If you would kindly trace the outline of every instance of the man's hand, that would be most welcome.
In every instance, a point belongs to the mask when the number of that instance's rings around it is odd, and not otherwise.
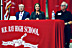
[[[24,19],[27,20],[31,20],[28,18]]]
[[[68,23],[65,23],[66,26]]]
[[[69,22],[68,23],[68,24],[72,24],[72,21],[71,21]]]
[[[65,23],[65,25],[72,24],[72,21],[67,22],[69,23]]]

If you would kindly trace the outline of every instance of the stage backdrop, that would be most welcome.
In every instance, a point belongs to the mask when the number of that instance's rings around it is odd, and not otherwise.
[[[66,9],[72,13],[72,0],[48,0],[48,7],[49,11],[48,9],[49,13],[49,18],[51,18],[52,11],[53,11],[54,9],[55,13],[60,10],[60,6],[63,1],[67,2],[68,4],[68,9]]]
[[[25,6],[25,11],[29,12],[31,14],[34,10],[34,6],[36,3],[40,3],[41,7],[41,11],[45,12],[45,8],[46,6],[45,5],[46,1],[44,0],[11,0],[12,2],[12,6],[10,8],[10,16],[15,16],[15,13],[19,11],[18,5],[20,4],[24,4]],[[3,14],[4,16],[5,12],[6,0],[3,0]]]
[[[25,6],[25,11],[29,12],[31,14],[32,13],[34,9],[34,5],[37,3],[40,3],[41,7],[41,11],[45,12],[46,14],[46,0],[10,0],[12,1],[12,5],[10,9],[10,14],[11,16],[15,16],[15,13],[19,11],[18,6],[20,4],[24,4]],[[48,0],[48,6],[49,18],[51,18],[52,11],[54,10],[56,13],[59,9],[60,11],[60,6],[63,1],[66,1],[68,4],[68,9],[66,9],[72,13],[72,0]],[[3,0],[3,16],[5,14],[5,10],[6,0]]]

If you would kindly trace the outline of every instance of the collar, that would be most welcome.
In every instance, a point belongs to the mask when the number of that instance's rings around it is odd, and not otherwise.
[[[63,12],[64,14],[67,10],[66,9],[64,13],[61,9],[62,14]]]
[[[21,14],[22,13],[23,15],[25,11],[22,12],[19,13]]]

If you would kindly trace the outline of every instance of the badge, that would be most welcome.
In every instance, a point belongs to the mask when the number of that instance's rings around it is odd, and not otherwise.
[[[63,13],[58,13],[58,15],[61,15]]]

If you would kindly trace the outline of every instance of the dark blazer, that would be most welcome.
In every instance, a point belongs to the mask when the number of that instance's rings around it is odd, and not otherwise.
[[[30,16],[29,12],[24,11],[24,13],[22,19],[22,20],[26,20],[25,19],[30,17]],[[19,16],[20,12],[16,12],[15,17],[16,15],[16,20],[19,20]]]
[[[45,15],[44,12],[40,12],[39,17],[36,16],[36,12],[32,12],[30,18],[30,20],[36,20],[36,18],[39,18],[41,20],[45,19]]]

